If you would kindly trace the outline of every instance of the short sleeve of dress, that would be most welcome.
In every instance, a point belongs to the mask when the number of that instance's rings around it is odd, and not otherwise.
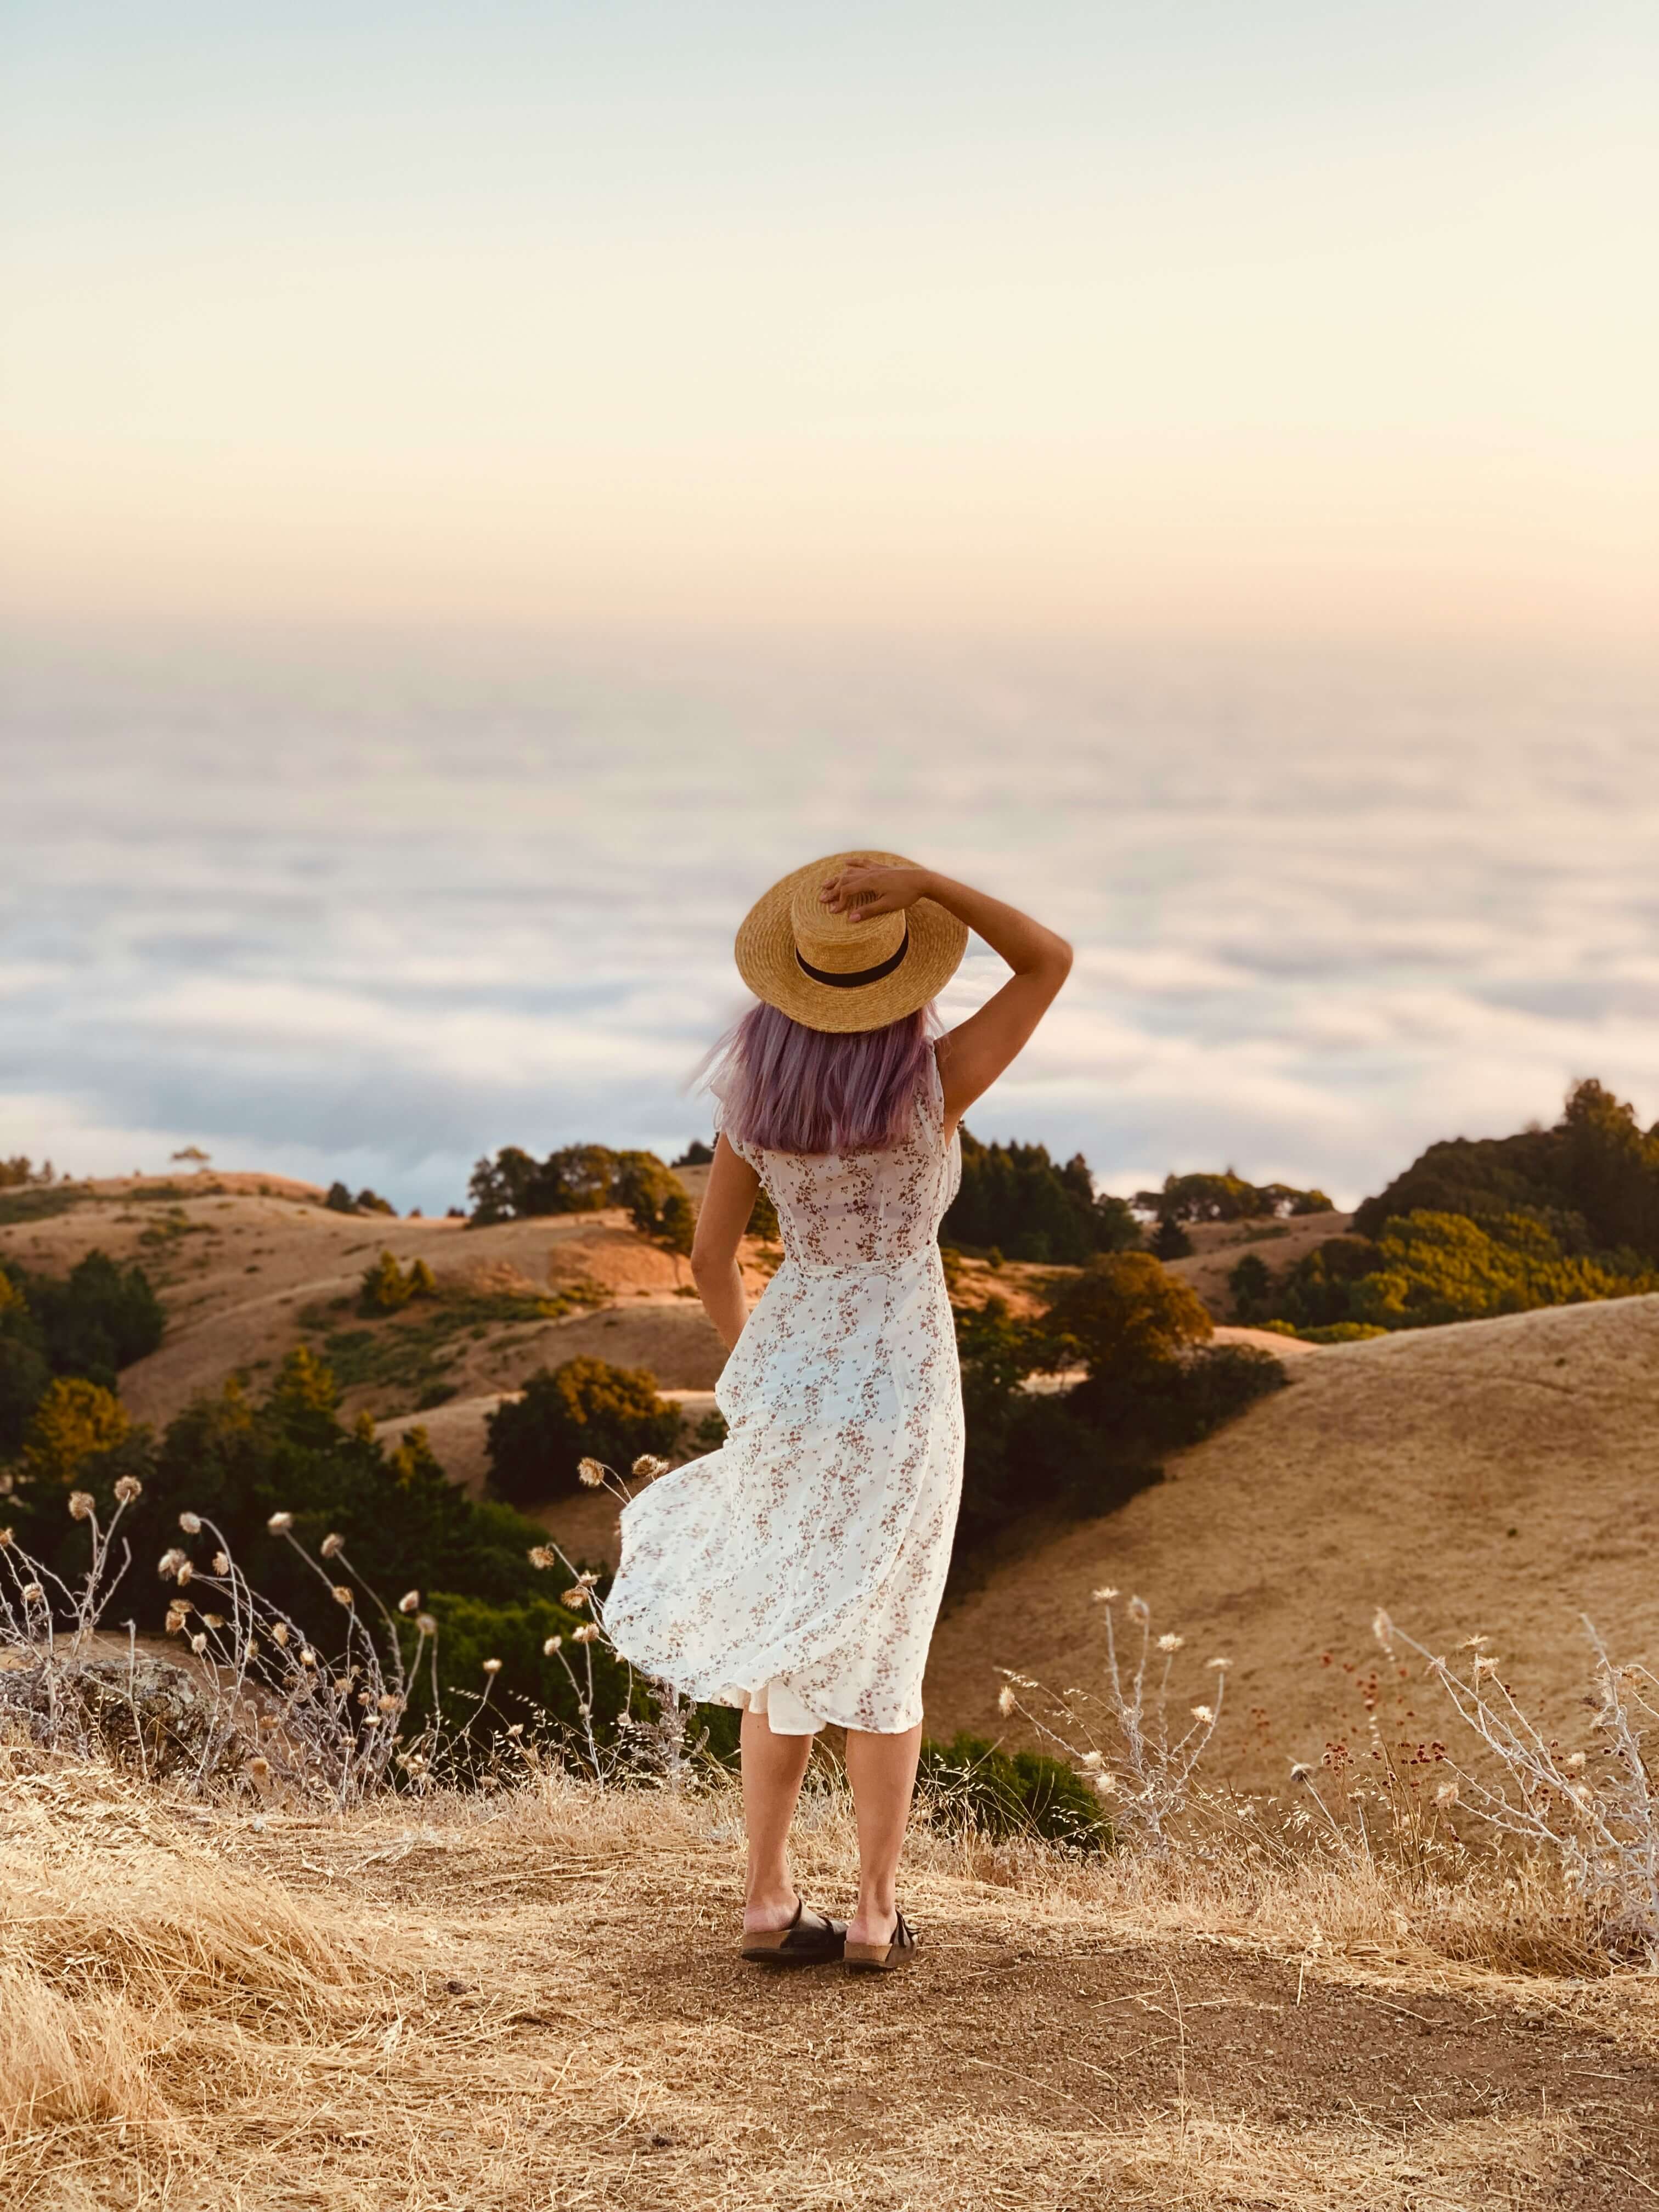
[[[714,1102],[713,1123],[716,1140],[723,1135],[731,1149],[757,1173],[762,1172],[762,1161],[758,1151],[734,1134],[727,1125],[726,1099],[719,1084],[710,1084],[710,1089]]]

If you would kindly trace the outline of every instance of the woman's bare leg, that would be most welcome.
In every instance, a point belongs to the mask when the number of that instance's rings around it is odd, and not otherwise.
[[[855,1913],[848,1928],[848,1942],[880,1943],[890,1941],[896,1926],[896,1872],[906,1833],[922,1735],[920,1724],[901,1734],[879,1734],[848,1729],[846,1740],[846,1765],[855,1802],[860,1861],[860,1892]]]
[[[787,1864],[787,1836],[811,1748],[811,1736],[774,1734],[765,1714],[744,1711],[740,1737],[743,1803],[748,1848],[744,1923],[744,1933],[771,1930],[790,1924],[799,1902]]]

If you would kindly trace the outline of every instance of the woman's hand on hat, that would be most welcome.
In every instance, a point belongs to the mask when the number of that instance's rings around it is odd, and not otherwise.
[[[848,913],[858,921],[908,908],[927,893],[929,872],[918,867],[852,860],[846,863],[826,881],[820,892],[820,901],[836,913]]]

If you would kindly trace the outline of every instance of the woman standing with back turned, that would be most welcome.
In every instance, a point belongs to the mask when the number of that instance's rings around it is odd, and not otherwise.
[[[960,1181],[960,1117],[1022,1049],[1069,972],[1071,949],[1060,938],[1006,904],[890,854],[843,854],[811,864],[780,882],[750,910],[736,939],[738,969],[760,1001],[721,1043],[711,1078],[719,1136],[691,1259],[698,1291],[730,1353],[716,1395],[729,1431],[721,1449],[659,1479],[623,1511],[622,1565],[605,1608],[606,1631],[625,1659],[694,1698],[741,1705],[742,1780],[748,1851],[742,1956],[786,1965],[841,1959],[853,1970],[879,1971],[909,1963],[916,1940],[896,1905],[895,1883],[918,1762],[923,1671],[951,1552],[963,1462],[960,1377],[936,1231]],[[859,1898],[849,1924],[808,1909],[787,1871],[787,1837],[816,1730],[843,1726],[861,1856]],[[1006,961],[1013,974],[979,1012],[941,1036],[930,1003],[960,963],[970,927]],[[740,1239],[763,1184],[776,1206],[786,1258],[750,1318],[736,1259]]]

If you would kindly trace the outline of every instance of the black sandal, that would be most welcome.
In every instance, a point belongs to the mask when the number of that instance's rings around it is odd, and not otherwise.
[[[744,1960],[778,1966],[805,1966],[833,1961],[844,1954],[846,1924],[805,1907],[804,1899],[798,1899],[794,1917],[786,1928],[767,1931],[746,1931],[742,1937],[740,1954]]]
[[[844,1942],[843,1957],[848,1972],[863,1973],[894,1972],[914,1964],[918,1941],[900,1911],[896,1913],[893,1936],[884,1943]]]

